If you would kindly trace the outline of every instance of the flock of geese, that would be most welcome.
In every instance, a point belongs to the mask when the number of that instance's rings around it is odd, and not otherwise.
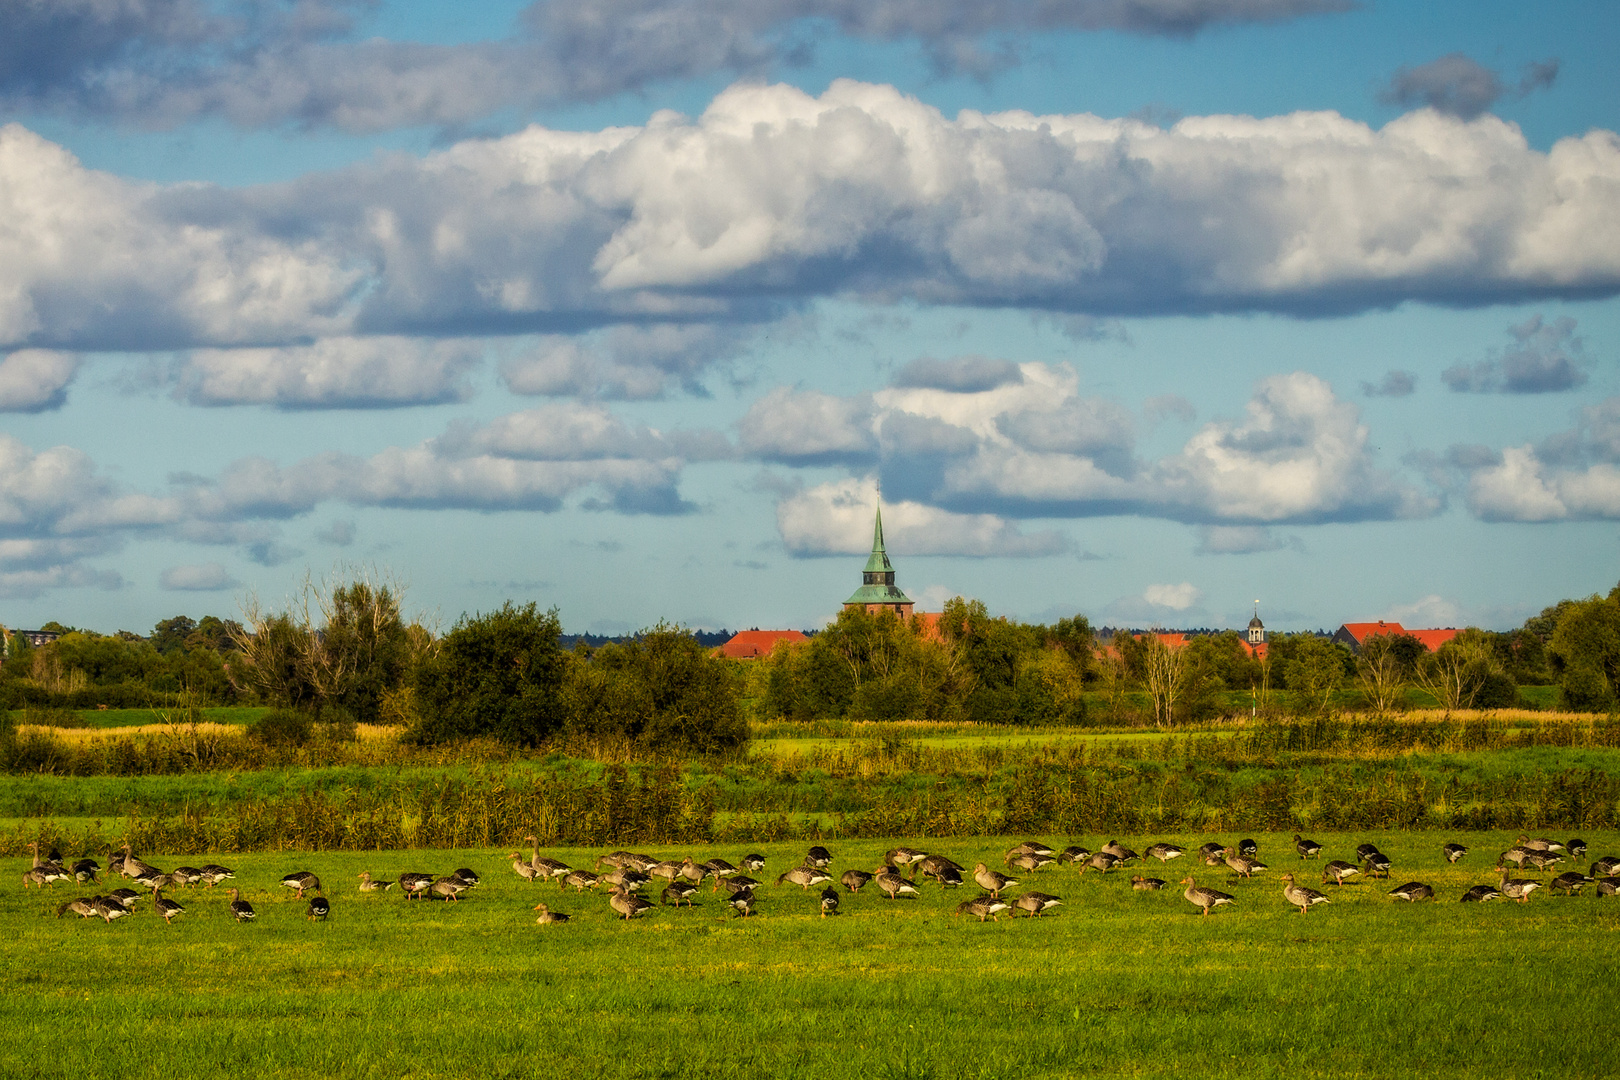
[[[777,876],[774,886],[797,885],[806,894],[818,885],[817,904],[821,918],[838,914],[842,898],[871,888],[890,900],[916,896],[929,879],[944,890],[965,885],[970,878],[983,892],[959,904],[952,914],[997,921],[1004,912],[1035,918],[1064,903],[1059,896],[1032,889],[1006,896],[1032,874],[1065,864],[1104,875],[1152,858],[1165,865],[1188,854],[1182,846],[1161,842],[1147,846],[1141,854],[1112,840],[1095,851],[1076,845],[1060,851],[1037,841],[1023,841],[1005,853],[1004,864],[1014,877],[979,862],[970,870],[945,855],[904,847],[892,848],[873,872],[851,867],[834,878],[831,853],[823,846],[810,847],[802,862]],[[532,852],[509,854],[513,871],[526,882],[557,882],[560,890],[604,892],[610,912],[627,922],[658,906],[645,895],[656,888],[662,905],[688,908],[705,883],[742,919],[755,914],[762,881],[748,875],[764,872],[765,855],[747,854],[736,865],[722,858],[669,860],[621,849],[599,857],[590,871],[541,855],[536,837],[524,837]],[[1620,893],[1620,859],[1609,855],[1590,863],[1589,874],[1570,869],[1549,880],[1510,877],[1509,865],[1548,873],[1567,858],[1581,860],[1588,850],[1584,840],[1557,841],[1523,836],[1496,860],[1497,885],[1475,884],[1461,895],[1464,903],[1508,899],[1524,903],[1537,888],[1573,896],[1589,885],[1599,898]],[[138,901],[150,898],[154,911],[169,922],[187,910],[163,890],[215,886],[236,876],[230,868],[215,864],[162,871],[141,860],[127,844],[111,855],[106,871],[138,886],[62,902],[56,913],[111,922],[131,913]],[[456,902],[482,880],[473,869],[461,868],[446,876],[409,871],[390,881],[359,873],[359,891],[384,893],[397,887],[408,899]],[[23,876],[23,888],[52,886],[59,881],[101,884],[102,866],[92,857],[67,864],[57,850],[42,856],[32,843],[33,864]],[[1227,868],[1230,882],[1247,881],[1271,868],[1260,860],[1257,842],[1247,838],[1232,846],[1210,841],[1195,851],[1203,865]],[[1356,861],[1333,860],[1321,865],[1321,884],[1340,887],[1354,878],[1389,878],[1392,861],[1370,842],[1356,848]],[[332,911],[319,877],[307,870],[285,875],[279,883],[303,900],[308,892],[307,919],[324,921]],[[1184,898],[1204,915],[1237,902],[1234,895],[1199,884],[1191,874],[1181,879]],[[1291,871],[1281,876],[1283,899],[1306,915],[1316,905],[1331,902],[1328,894],[1300,883]],[[1409,902],[1437,899],[1435,887],[1413,880],[1388,891],[1390,898]],[[229,889],[229,913],[238,923],[254,920],[258,913],[235,887]],[[1321,858],[1324,847],[1295,833],[1294,848],[1300,863]],[[567,922],[571,917],[543,902],[533,906],[542,925]],[[1136,891],[1161,891],[1168,882],[1138,873],[1129,880]],[[1470,853],[1467,846],[1447,842],[1441,854],[1452,865]]]

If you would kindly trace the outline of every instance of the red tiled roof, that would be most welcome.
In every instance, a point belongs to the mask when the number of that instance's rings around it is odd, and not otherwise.
[[[791,645],[806,643],[808,639],[802,632],[795,630],[751,630],[739,632],[717,650],[720,656],[736,659],[759,658],[769,654],[778,642],[786,642]]]
[[[1406,632],[1417,639],[1431,652],[1435,651],[1442,645],[1456,636],[1461,631],[1452,627],[1442,629],[1417,629]]]
[[[1354,639],[1358,646],[1368,637],[1383,634],[1398,635],[1409,633],[1399,622],[1393,622],[1380,621],[1376,622],[1350,623],[1343,624],[1342,629]]]

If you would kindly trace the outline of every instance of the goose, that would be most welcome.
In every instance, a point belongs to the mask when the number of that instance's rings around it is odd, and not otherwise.
[[[938,873],[934,875],[937,882],[942,888],[952,888],[959,887],[965,883],[960,869],[954,866],[946,866],[939,869]]]
[[[400,875],[398,882],[403,892],[411,899],[418,899],[425,895],[434,882],[434,876],[430,874],[417,872],[405,872]]]
[[[161,888],[154,888],[152,895],[153,907],[155,912],[163,917],[167,925],[172,922],[172,918],[184,912],[184,908],[177,902],[161,896]]]
[[[1122,864],[1141,858],[1135,851],[1111,839],[1101,850],[1113,856]]]
[[[1202,916],[1207,916],[1212,908],[1222,905],[1235,903],[1235,899],[1232,895],[1207,887],[1196,886],[1193,876],[1182,879],[1181,883],[1188,886],[1183,895],[1191,903],[1202,910]]]
[[[649,873],[651,868],[663,860],[647,854],[629,852],[624,855],[624,865],[633,870],[640,873]]]
[[[72,911],[82,919],[96,916],[95,903],[99,898],[79,898],[62,903],[57,910],[57,917],[61,919],[67,912]]]
[[[1550,852],[1532,851],[1522,860],[1538,870],[1545,871],[1562,861],[1564,857]]]
[[[736,912],[738,917],[745,918],[754,913],[756,903],[756,899],[751,889],[737,892],[731,896],[728,902]]]
[[[256,913],[251,904],[247,901],[240,898],[240,891],[234,887],[228,891],[231,898],[229,905],[230,912],[235,920],[240,923],[256,919]]]
[[[1225,850],[1224,862],[1237,876],[1246,879],[1251,878],[1254,872],[1270,869],[1267,865],[1255,859],[1234,853],[1230,847]]]
[[[130,845],[126,843],[122,849],[124,853],[120,872],[126,877],[133,879],[156,872],[156,868],[140,860],[132,851]]]
[[[717,878],[733,876],[741,872],[738,867],[721,858],[712,858],[699,865],[711,876]]]
[[[732,896],[746,892],[751,893],[763,883],[741,874],[721,880],[719,884]]]
[[[1469,848],[1464,845],[1449,842],[1443,845],[1442,851],[1444,856],[1449,864],[1454,864],[1469,852]]]
[[[557,860],[538,855],[538,839],[533,836],[525,836],[524,840],[531,843],[531,851],[530,866],[535,873],[535,877],[527,880],[536,880],[542,878],[561,878],[570,872],[572,868]]]
[[[1508,863],[1514,864],[1517,868],[1522,869],[1525,861],[1533,852],[1528,848],[1521,846],[1516,846],[1501,853],[1497,863],[1504,865]]]
[[[1600,898],[1620,894],[1620,876],[1611,876],[1596,877],[1596,896]]]
[[[677,880],[672,882],[662,890],[660,900],[668,907],[673,897],[674,906],[680,906],[683,902],[688,906],[692,905],[692,896],[698,891],[696,885],[688,881],[682,880]]]
[[[31,868],[22,875],[22,882],[25,889],[32,887],[42,889],[56,879],[48,871],[38,866]]]
[[[1459,900],[1462,902],[1486,902],[1501,899],[1503,895],[1497,888],[1487,885],[1476,885],[1465,891]]]
[[[1620,873],[1620,859],[1612,856],[1606,856],[1594,861],[1589,868],[1589,874],[1594,877],[1612,876]]]
[[[133,877],[133,881],[144,890],[149,890],[155,887],[162,888],[172,884],[172,878],[166,873],[149,868]]]
[[[1089,849],[1079,845],[1069,845],[1058,856],[1058,861],[1070,863],[1082,862],[1090,858],[1092,853]]]
[[[1185,850],[1179,846],[1163,842],[1158,842],[1148,847],[1145,852],[1147,856],[1157,859],[1162,863],[1166,863],[1185,854]]]
[[[819,869],[824,868],[832,861],[832,855],[824,846],[812,846],[805,856],[805,865],[812,866]]]
[[[681,875],[682,865],[677,862],[667,860],[656,863],[645,872],[650,876],[672,882]]]
[[[979,885],[993,896],[999,899],[1002,890],[1020,883],[1017,879],[1012,879],[988,868],[983,862],[976,864],[973,875],[974,879]]]
[[[127,910],[132,909],[134,904],[144,897],[142,893],[126,888],[119,888],[107,893],[107,899],[117,902]]]
[[[680,865],[679,873],[681,877],[696,886],[711,872],[706,865],[699,865],[688,855]]]
[[[582,892],[588,888],[594,888],[600,880],[599,876],[589,871],[581,870],[573,870],[561,880],[563,886],[576,888],[576,892]]]
[[[1133,890],[1150,891],[1162,889],[1166,883],[1161,879],[1146,877],[1142,875],[1136,875],[1131,878]]]
[[[1585,840],[1580,838],[1573,838],[1566,844],[1566,851],[1571,858],[1578,859],[1583,858],[1587,851],[1588,846]]]
[[[1029,891],[1019,895],[1013,902],[1012,907],[1015,913],[1019,910],[1025,911],[1030,918],[1037,917],[1050,908],[1061,905],[1062,900],[1058,897],[1036,891]]]
[[[1369,875],[1387,879],[1392,865],[1391,860],[1380,852],[1376,852],[1365,858],[1364,863],[1368,869]]]
[[[1216,842],[1207,842],[1199,847],[1199,857],[1206,865],[1217,866],[1222,865],[1227,846]]]
[[[1551,852],[1556,852],[1564,850],[1564,844],[1545,838],[1530,839],[1522,833],[1515,842],[1519,845],[1534,851]]]
[[[193,887],[202,879],[202,873],[200,869],[187,866],[182,866],[174,869],[169,875],[174,884],[178,886]]]
[[[927,857],[915,864],[916,872],[927,877],[932,877],[944,884],[942,875],[949,871],[955,871],[958,875],[965,871],[963,867],[944,855],[934,854]]]
[[[627,921],[654,907],[651,902],[627,890],[621,886],[615,886],[609,896],[610,907]]]
[[[851,893],[857,892],[873,879],[875,875],[858,869],[851,869],[844,872],[840,878],[840,883]]]
[[[100,864],[93,858],[85,858],[74,863],[71,869],[76,881],[80,883],[99,883]]]
[[[1538,888],[1542,887],[1542,882],[1526,879],[1509,879],[1509,872],[1505,866],[1498,865],[1495,869],[1499,872],[1500,876],[1497,888],[1506,898],[1516,900],[1522,904],[1526,902],[1531,894]]]
[[[1303,838],[1300,833],[1294,833],[1294,844],[1300,860],[1319,858],[1323,849],[1321,845],[1313,840]]]
[[[989,895],[983,895],[963,902],[955,910],[954,915],[959,916],[966,914],[976,916],[981,923],[988,919],[999,922],[999,913],[1008,909],[1010,905],[997,897]]]
[[[600,876],[599,880],[611,886],[623,888],[632,892],[638,891],[650,882],[651,878],[647,875],[627,868],[619,868]]]
[[[1034,872],[1054,862],[1054,858],[1033,853],[1026,853],[1014,857],[1010,862],[1010,867],[1016,869],[1027,872]]]
[[[764,868],[767,859],[763,854],[751,853],[742,857],[739,863],[740,868],[749,873],[758,872]]]
[[[1327,884],[1331,877],[1333,884],[1341,886],[1347,878],[1352,877],[1361,873],[1360,868],[1339,860],[1334,860],[1323,867],[1322,883]]]
[[[123,872],[124,855],[122,849],[112,850],[109,856],[108,872],[111,874],[122,876]]]
[[[1570,871],[1559,875],[1548,884],[1549,891],[1556,890],[1562,891],[1567,895],[1573,895],[1586,885],[1593,883],[1594,878],[1576,871]]]
[[[448,901],[459,901],[460,894],[470,888],[464,880],[453,874],[435,879],[426,890],[427,897]]]
[[[1008,855],[1025,854],[1036,854],[1052,856],[1056,853],[1050,846],[1038,841],[1027,840],[1017,845],[1009,851]]]
[[[894,865],[899,868],[912,868],[927,857],[927,853],[919,850],[907,847],[898,847],[885,852],[884,863]],[[1019,852],[1018,847],[1008,853],[1008,858]],[[916,872],[914,868],[912,872],[914,877]]]
[[[1388,895],[1398,900],[1414,902],[1433,898],[1435,894],[1434,889],[1429,885],[1413,881],[1389,891]]]
[[[460,881],[465,889],[470,889],[479,885],[481,881],[480,876],[470,868],[459,868],[450,875]]]
[[[807,865],[793,868],[780,875],[775,884],[779,886],[785,881],[798,885],[806,891],[813,885],[832,880],[831,876],[827,874],[818,868]]]
[[[1080,873],[1083,875],[1087,869],[1096,869],[1105,874],[1114,868],[1119,862],[1117,857],[1108,852],[1099,850],[1091,855],[1081,866]]]
[[[306,918],[311,921],[323,921],[328,917],[330,910],[329,901],[323,896],[317,896],[311,899],[306,910]]]
[[[361,892],[385,891],[397,883],[391,880],[374,880],[368,871],[363,871],[359,873],[360,883],[359,888]]]
[[[1330,902],[1326,895],[1309,887],[1295,884],[1294,875],[1289,873],[1282,876],[1283,894],[1288,903],[1299,908],[1302,915],[1307,914],[1310,907],[1316,904]]]
[[[891,899],[896,899],[900,894],[918,895],[918,891],[915,885],[904,877],[893,866],[885,866],[878,871],[873,879],[874,883]]]
[[[201,868],[201,879],[206,886],[211,889],[221,881],[233,879],[235,875],[233,870],[218,864],[208,864]]]
[[[129,914],[129,908],[109,897],[98,897],[93,902],[93,913],[104,920],[108,924],[117,919]]]
[[[551,911],[545,903],[541,902],[531,910],[539,911],[540,915],[535,920],[537,924],[542,925],[556,924],[568,921],[571,917],[565,913]]]
[[[627,851],[619,850],[598,857],[593,868],[598,871],[605,864],[613,868],[620,868],[627,864],[623,861],[633,853]]]
[[[512,868],[517,875],[525,881],[532,882],[540,875],[532,863],[524,859],[519,852],[513,851],[509,856]]]
[[[840,902],[840,896],[835,887],[829,886],[820,891],[820,917],[825,918],[830,914],[837,915]]]
[[[65,880],[74,876],[62,867],[58,857],[41,859],[38,852],[38,841],[26,845],[33,850],[32,866],[24,880],[25,888],[31,879],[40,888],[59,880]],[[53,849],[51,855],[58,855]]]
[[[1379,854],[1379,849],[1375,844],[1369,843],[1364,843],[1357,846],[1356,851],[1356,858],[1358,862],[1364,862],[1371,856]]]
[[[1237,846],[1238,854],[1246,858],[1252,858],[1257,857],[1258,851],[1258,846],[1256,841],[1250,838],[1245,838],[1239,842]]]
[[[313,891],[324,894],[319,879],[314,874],[307,871],[297,871],[284,876],[280,882],[283,887],[296,890],[298,899],[303,899],[305,891]]]

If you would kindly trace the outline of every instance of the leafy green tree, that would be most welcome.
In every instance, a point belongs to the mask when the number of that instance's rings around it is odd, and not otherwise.
[[[593,652],[577,650],[570,658],[566,697],[569,730],[630,740],[660,751],[702,753],[738,748],[748,740],[747,724],[741,712],[737,684],[726,661],[716,657],[691,632],[662,623],[627,642],[606,644]]]
[[[163,656],[183,650],[188,647],[188,638],[197,630],[197,622],[184,615],[178,615],[157,623],[149,639],[154,648]]]
[[[1411,675],[1407,665],[1403,664],[1393,635],[1379,634],[1368,637],[1362,644],[1357,660],[1357,681],[1369,706],[1378,714],[1386,714],[1402,701]]]
[[[495,612],[464,617],[415,668],[413,685],[419,721],[413,735],[421,742],[432,743],[475,736],[491,736],[516,745],[536,746],[562,730],[568,718],[561,694],[568,662],[559,642],[561,627],[555,608],[542,614],[532,602],[519,608],[508,602]]]
[[[1468,629],[1443,644],[1433,653],[1422,658],[1416,669],[1416,682],[1435,699],[1448,714],[1455,710],[1475,707],[1482,692],[1500,671],[1485,633],[1476,629]]]
[[[1606,711],[1614,708],[1620,691],[1620,584],[1605,597],[1594,596],[1584,601],[1565,603],[1548,646],[1548,655],[1559,682],[1561,702],[1565,708],[1580,711]]]
[[[1332,697],[1343,683],[1350,658],[1347,650],[1328,639],[1312,634],[1287,635],[1292,641],[1291,655],[1284,665],[1287,685],[1295,710],[1307,714],[1326,714],[1330,709]]]

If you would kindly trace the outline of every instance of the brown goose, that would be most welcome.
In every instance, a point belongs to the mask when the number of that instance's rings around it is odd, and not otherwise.
[[[1530,839],[1524,834],[1520,834],[1516,842],[1520,846],[1536,851],[1549,852],[1556,852],[1564,850],[1564,844],[1547,838]]]
[[[1596,878],[1596,896],[1600,898],[1620,894],[1620,876],[1611,875]]]
[[[539,911],[540,915],[536,918],[536,923],[540,925],[556,924],[568,921],[570,916],[564,913],[551,911],[546,904],[543,902],[536,905],[532,910]]]
[[[1330,902],[1327,896],[1314,889],[1296,884],[1292,872],[1282,876],[1284,898],[1291,904],[1299,908],[1302,914],[1306,914],[1312,905]]]
[[[738,867],[721,858],[712,858],[699,865],[706,870],[709,875],[715,878],[728,877],[735,875],[741,871]]]
[[[305,891],[313,891],[324,894],[320,881],[314,874],[307,871],[298,871],[284,876],[281,880],[281,885],[287,888],[296,890],[298,899],[303,899]]]
[[[751,874],[763,869],[766,862],[766,856],[756,853],[751,853],[742,857],[739,863],[741,869]]]
[[[968,915],[976,916],[981,923],[989,919],[999,922],[999,913],[1008,909],[1010,905],[997,897],[988,895],[981,896],[965,901],[958,905],[953,914],[957,916]]]
[[[927,858],[927,853],[907,847],[898,847],[885,853],[884,862],[900,868],[912,868],[912,876],[916,874],[915,865]]]
[[[1389,891],[1388,895],[1395,899],[1410,902],[1415,902],[1427,899],[1432,899],[1435,895],[1434,889],[1429,885],[1419,882],[1409,882]]]
[[[1199,847],[1199,857],[1204,864],[1214,866],[1222,866],[1227,847],[1217,842],[1207,842]]]
[[[640,915],[655,906],[649,901],[628,891],[621,886],[615,886],[609,896],[609,903],[611,908],[627,921]]]
[[[122,849],[124,855],[121,865],[120,873],[127,878],[134,879],[144,876],[151,876],[159,872],[156,868],[144,862],[134,855],[129,844],[125,844]]]
[[[681,876],[682,863],[666,860],[655,864],[645,872],[651,877],[672,882]]]
[[[872,881],[891,899],[895,899],[900,895],[918,895],[918,891],[915,885],[903,876],[893,866],[886,866],[878,870]]]
[[[466,891],[469,887],[464,880],[452,874],[436,879],[429,885],[424,894],[427,898],[459,902],[460,893]]]
[[[1334,885],[1342,886],[1345,880],[1361,873],[1360,868],[1339,860],[1335,860],[1323,866],[1322,883],[1326,884],[1331,880]]]
[[[820,917],[825,918],[830,914],[837,915],[840,902],[840,896],[835,887],[829,886],[820,891]]]
[[[1589,874],[1594,877],[1612,876],[1620,873],[1620,859],[1612,856],[1607,856],[1598,859],[1592,863],[1589,869]]]
[[[1158,860],[1162,863],[1167,863],[1173,859],[1181,857],[1186,851],[1179,846],[1163,842],[1159,842],[1149,846],[1144,854]]]
[[[751,890],[742,890],[733,894],[727,902],[736,912],[738,917],[746,918],[754,913],[756,904],[756,898]]]
[[[1092,856],[1091,850],[1079,845],[1069,845],[1058,856],[1058,862],[1076,863],[1083,862]]]
[[[1528,848],[1521,846],[1516,846],[1501,853],[1497,863],[1504,865],[1511,863],[1516,867],[1522,870],[1525,861],[1533,852]]]
[[[1500,876],[1497,888],[1506,898],[1516,900],[1521,903],[1525,903],[1533,892],[1542,886],[1542,882],[1526,879],[1510,879],[1506,866],[1498,865],[1495,869],[1499,872]]]
[[[323,921],[330,915],[330,902],[323,896],[317,896],[310,899],[306,912],[306,918],[310,921]]]
[[[57,910],[57,917],[62,918],[69,910],[79,915],[81,919],[96,917],[95,902],[103,898],[79,898],[67,901],[60,905]]]
[[[102,918],[107,924],[130,913],[130,909],[109,896],[95,898],[92,902],[93,910],[95,915]]]
[[[1117,857],[1108,852],[1099,850],[1091,855],[1086,861],[1080,864],[1080,872],[1083,876],[1087,869],[1096,869],[1100,872],[1106,874],[1119,864]]]
[[[1136,875],[1131,878],[1133,890],[1142,891],[1152,891],[1162,889],[1166,883],[1164,880],[1140,875]]]
[[[797,885],[807,891],[809,887],[832,880],[831,876],[819,868],[806,865],[793,868],[780,875],[775,884],[779,886],[785,881]]]
[[[1369,856],[1365,857],[1363,861],[1370,876],[1387,879],[1393,862],[1380,851],[1375,851]]]
[[[825,847],[817,845],[810,848],[805,857],[805,865],[812,866],[819,869],[824,868],[832,862],[832,855]]]
[[[1019,910],[1025,911],[1030,918],[1037,917],[1052,907],[1061,906],[1061,898],[1036,891],[1029,891],[1019,895],[1013,902],[1012,907],[1015,913]]]
[[[85,858],[74,863],[71,869],[77,882],[82,883],[99,883],[100,864],[94,858]]]
[[[207,864],[201,868],[201,880],[208,888],[212,889],[221,881],[233,879],[235,875],[233,870],[218,864]]]
[[[387,880],[374,880],[368,871],[362,871],[359,875],[360,881],[359,890],[363,892],[385,891],[395,885],[395,881]]]
[[[1459,859],[1468,854],[1469,848],[1464,845],[1449,842],[1443,845],[1442,851],[1444,856],[1449,864],[1455,864]]]
[[[1565,860],[1563,856],[1550,852],[1531,851],[1523,861],[1540,871],[1546,871],[1560,862]]]
[[[946,856],[935,854],[926,857],[915,864],[915,872],[925,877],[931,877],[945,885],[951,871],[958,875],[964,872],[964,868]]]
[[[752,878],[739,874],[719,881],[719,886],[733,896],[743,893],[751,893],[763,883]]]
[[[572,868],[557,860],[538,855],[538,839],[533,836],[525,836],[524,840],[531,843],[530,865],[534,872],[534,878],[528,880],[561,878],[570,872]]]
[[[688,855],[681,863],[679,872],[681,877],[696,886],[711,872],[707,866],[697,863]]]
[[[1294,836],[1295,847],[1301,861],[1308,858],[1319,858],[1322,851],[1322,845],[1312,840],[1304,838],[1297,832]]]
[[[1035,841],[1024,841],[1008,850],[1004,857],[1004,865],[1013,866],[1014,860],[1021,856],[1030,855],[1037,855],[1042,856],[1048,861],[1055,861],[1057,855],[1048,845]]]
[[[540,874],[531,862],[523,858],[520,853],[515,851],[509,854],[512,868],[517,875],[524,880],[530,882],[534,881]]]
[[[851,893],[857,892],[874,878],[874,874],[857,869],[851,869],[844,872],[840,879],[840,883]]]
[[[1100,849],[1115,857],[1122,864],[1140,858],[1136,852],[1114,840],[1111,840]]]
[[[1258,860],[1234,853],[1234,849],[1227,847],[1225,851],[1224,862],[1239,878],[1250,879],[1254,872],[1268,870],[1268,866]]]
[[[250,921],[256,918],[256,913],[251,904],[247,901],[240,898],[240,890],[233,888],[229,890],[230,897],[229,910],[235,920],[240,923]]]
[[[663,889],[659,900],[666,906],[670,906],[672,899],[674,906],[681,906],[682,902],[688,906],[692,906],[692,896],[699,890],[696,885],[688,881],[677,879]]]
[[[1499,890],[1492,886],[1486,885],[1475,885],[1466,891],[1460,898],[1460,902],[1487,902],[1493,900],[1501,899],[1503,895]]]
[[[588,888],[594,888],[600,880],[599,876],[589,871],[581,870],[573,870],[562,879],[562,886],[575,888],[577,892],[582,892]]]
[[[165,919],[166,924],[171,924],[174,917],[183,913],[185,909],[177,902],[161,896],[161,887],[153,889],[152,896],[154,911]]]
[[[400,875],[398,882],[402,890],[410,899],[418,899],[426,895],[434,881],[434,876],[430,874],[417,872],[405,872]]]
[[[1584,858],[1587,852],[1588,845],[1584,839],[1578,838],[1573,838],[1568,841],[1565,849],[1568,855],[1572,858],[1577,859]]]
[[[1014,857],[1009,864],[1011,868],[1027,872],[1034,872],[1056,861],[1050,856],[1045,856],[1034,853],[1025,853]]]
[[[1008,877],[988,868],[983,862],[975,865],[973,877],[977,883],[994,897],[999,898],[1002,891],[1009,887],[1018,885],[1019,881]]]
[[[962,886],[964,882],[961,870],[953,866],[944,866],[933,876],[941,888],[954,888]]]
[[[1222,905],[1235,903],[1235,898],[1231,895],[1211,888],[1197,886],[1193,878],[1190,876],[1180,881],[1189,887],[1184,891],[1184,898],[1200,909],[1203,916],[1207,916],[1212,908]]]
[[[638,891],[650,883],[651,879],[648,875],[626,868],[620,868],[600,876],[600,881],[611,886],[621,888],[631,892]]]
[[[1549,891],[1561,891],[1568,895],[1573,895],[1586,885],[1593,883],[1594,878],[1576,871],[1570,871],[1559,875],[1548,884]]]
[[[202,880],[203,874],[201,869],[181,865],[170,872],[170,879],[177,886],[193,887]]]

